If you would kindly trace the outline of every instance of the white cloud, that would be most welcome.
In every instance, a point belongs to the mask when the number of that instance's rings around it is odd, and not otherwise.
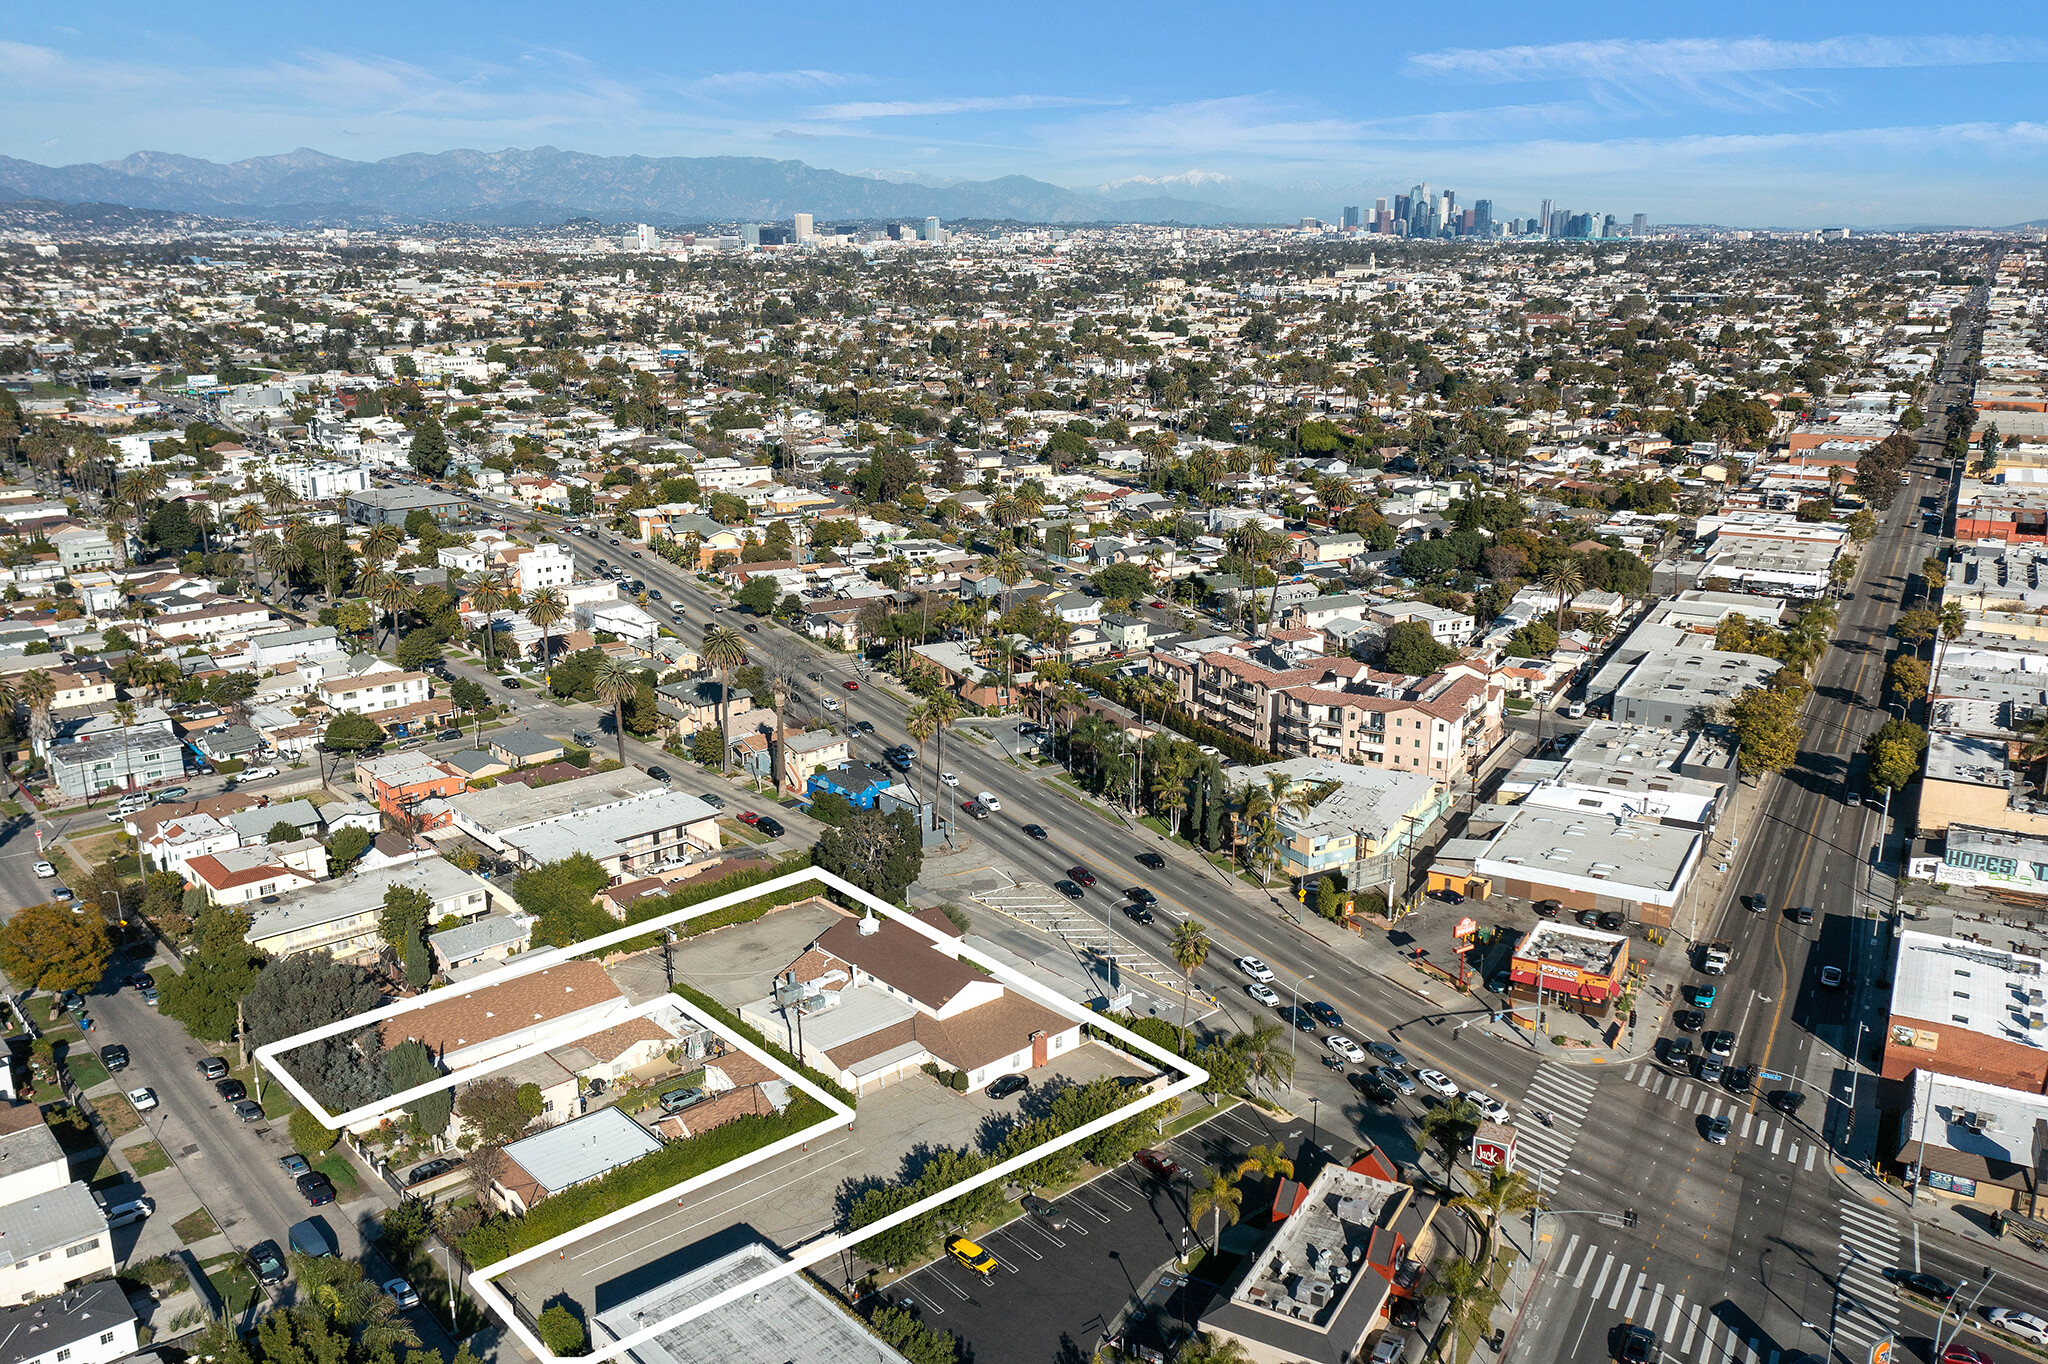
[[[824,106],[814,111],[818,118],[836,121],[856,121],[881,118],[945,116],[958,114],[1083,107],[1113,104],[1117,101],[1058,96],[1032,95],[948,98],[918,101],[867,101]]]
[[[1891,37],[1875,35],[1848,35],[1803,43],[1765,38],[1636,40],[1612,39],[1480,49],[1449,49],[1412,55],[1406,62],[1412,74],[1499,83],[1577,78],[1617,84],[1659,79],[1680,80],[1758,72],[1963,66],[2048,60],[2048,44],[2035,39],[1998,36],[1956,37]]]
[[[831,88],[865,81],[862,77],[822,70],[803,69],[779,71],[732,71],[703,76],[687,82],[689,88],[706,92],[741,95],[794,89]]]

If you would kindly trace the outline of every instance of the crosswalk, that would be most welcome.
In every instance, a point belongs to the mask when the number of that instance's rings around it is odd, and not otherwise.
[[[1895,1224],[1884,1214],[1864,1204],[1843,1202],[1839,1208],[1841,1228],[1840,1265],[1836,1298],[1836,1338],[1848,1358],[1865,1358],[1871,1344],[1895,1334],[1899,1321],[1898,1295],[1884,1279],[1881,1270],[1899,1264],[1900,1236]]]
[[[1597,1088],[1597,1080],[1589,1074],[1554,1062],[1546,1062],[1537,1070],[1524,1097],[1520,1118],[1516,1124],[1516,1163],[1540,1188],[1555,1189],[1565,1171]],[[1533,1115],[1539,1110],[1552,1119],[1547,1127]]]
[[[1748,1097],[1730,1095],[1717,1086],[1699,1082],[1640,1062],[1627,1068],[1623,1078],[1670,1102],[1677,1109],[1696,1117],[1726,1116],[1731,1124],[1730,1141],[1747,1143],[1806,1171],[1813,1171],[1825,1157],[1825,1147],[1771,1110],[1752,1113]]]

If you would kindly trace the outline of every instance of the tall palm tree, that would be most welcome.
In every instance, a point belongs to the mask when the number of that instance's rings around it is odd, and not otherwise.
[[[367,593],[384,610],[387,635],[387,649],[392,646],[398,622],[413,603],[416,594],[413,584],[399,573],[378,571],[372,574],[364,586]]]
[[[1500,1221],[1505,1217],[1541,1206],[1541,1199],[1525,1173],[1510,1170],[1502,1163],[1487,1168],[1486,1174],[1474,1192],[1449,1200],[1450,1207],[1474,1213],[1482,1222],[1485,1232],[1485,1261],[1490,1264]]]
[[[516,584],[507,570],[499,569],[487,576],[472,592],[472,603],[486,615],[485,628],[487,653],[495,661],[495,614],[516,605],[520,600]]]
[[[1544,569],[1541,578],[1543,585],[1555,593],[1557,599],[1556,624],[1560,634],[1565,630],[1565,615],[1569,599],[1584,587],[1583,569],[1577,557],[1571,556],[1554,561]]]
[[[943,754],[946,733],[964,712],[964,704],[956,693],[941,689],[926,700],[925,705],[935,724],[936,762],[939,769],[944,771]],[[934,800],[934,819],[936,822],[936,799]]]
[[[1194,919],[1183,919],[1174,929],[1170,943],[1171,955],[1177,967],[1183,972],[1184,983],[1179,1050],[1184,1057],[1186,1049],[1186,1030],[1188,1002],[1192,991],[1192,976],[1206,961],[1210,948],[1205,925]]]
[[[1250,860],[1259,873],[1262,887],[1269,885],[1272,872],[1280,862],[1285,836],[1277,820],[1268,812],[1260,817],[1251,827],[1247,848]]]
[[[905,731],[926,751],[928,772],[931,768],[929,743],[939,731],[939,724],[928,701],[910,708],[905,720]]]
[[[1168,815],[1170,836],[1179,837],[1179,819],[1188,802],[1186,786],[1189,764],[1186,754],[1176,745],[1156,767],[1152,792],[1155,808],[1162,810]]]
[[[1468,1333],[1473,1337],[1483,1334],[1492,1308],[1500,1299],[1500,1293],[1493,1283],[1489,1262],[1483,1265],[1465,1257],[1437,1261],[1431,1268],[1428,1278],[1429,1287],[1448,1300],[1446,1318],[1453,1326],[1452,1346],[1446,1358],[1460,1359],[1464,1358],[1463,1343],[1468,1336],[1467,1327],[1477,1327]]]
[[[1951,599],[1942,603],[1939,612],[1939,638],[1935,665],[1929,691],[1930,699],[1935,694],[1948,645],[1963,634],[1967,626],[1965,611],[1960,601]]]
[[[729,772],[729,744],[727,738],[732,677],[748,658],[744,636],[729,626],[720,625],[707,634],[702,642],[702,654],[706,663],[718,672],[721,685],[719,703],[719,736],[721,751],[721,773]]]
[[[238,508],[232,519],[242,533],[245,541],[249,540],[264,523],[265,519],[262,512],[253,501],[244,501]]]
[[[48,672],[36,668],[24,674],[17,685],[17,693],[22,703],[30,707],[30,733],[33,750],[39,754],[46,752],[53,733],[50,711],[56,697],[57,689],[54,680]]]
[[[373,564],[380,566],[394,555],[404,540],[404,533],[399,526],[388,523],[381,523],[367,532],[362,541],[362,555]]]
[[[1290,1082],[1294,1071],[1295,1061],[1282,1037],[1280,1026],[1273,1023],[1261,1023],[1250,1033],[1242,1036],[1239,1046],[1248,1066],[1248,1078],[1255,1084],[1264,1084],[1271,1087]]]
[[[568,608],[564,595],[557,589],[549,587],[536,590],[526,601],[525,610],[528,619],[542,630],[543,665],[546,669],[552,667],[551,629],[568,616]]]
[[[996,578],[1004,587],[1004,615],[1008,616],[1011,606],[1011,595],[1014,588],[1026,575],[1024,560],[1020,552],[1013,545],[1006,547],[996,555],[994,571]]]
[[[1212,1252],[1219,1243],[1221,1226],[1226,1222],[1236,1224],[1242,1207],[1242,1193],[1233,1177],[1219,1169],[1210,1168],[1190,1192],[1189,1213],[1191,1220],[1199,1221],[1204,1215],[1213,1215],[1212,1237]]]
[[[598,666],[594,674],[593,689],[600,700],[612,706],[618,757],[621,766],[625,766],[623,708],[624,701],[635,694],[638,683],[637,671],[628,667],[616,658],[607,656]]]

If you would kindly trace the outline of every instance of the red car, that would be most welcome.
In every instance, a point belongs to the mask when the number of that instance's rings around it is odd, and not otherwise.
[[[737,816],[740,821],[749,825],[754,825],[758,823],[760,818],[759,813],[750,810],[741,813]]]
[[[844,689],[851,691],[859,691],[859,683],[850,679],[843,682]]]
[[[1150,606],[1155,609],[1164,609],[1168,604],[1162,600],[1155,600],[1150,603]]]
[[[1952,1344],[1945,1349],[1941,1358],[1941,1364],[1996,1364],[1991,1356],[1973,1348],[1959,1344]]]
[[[1171,1181],[1179,1176],[1181,1171],[1177,1164],[1163,1153],[1151,1148],[1142,1148],[1135,1153],[1134,1159],[1147,1170],[1163,1180]]]
[[[1084,866],[1076,866],[1069,869],[1069,877],[1083,886],[1092,887],[1096,882],[1096,875]]]

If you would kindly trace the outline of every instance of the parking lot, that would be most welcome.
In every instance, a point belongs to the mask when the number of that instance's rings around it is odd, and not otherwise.
[[[1170,1187],[1135,1163],[1127,1163],[1052,1201],[1069,1226],[1058,1231],[1036,1216],[1020,1217],[978,1240],[1000,1263],[985,1277],[945,1257],[889,1286],[890,1297],[910,1299],[927,1325],[961,1335],[977,1364],[1035,1364],[1092,1358],[1103,1334],[1135,1295],[1183,1252],[1210,1234],[1213,1218],[1204,1218],[1191,1236],[1187,1216],[1188,1184],[1183,1180]],[[1305,1122],[1276,1121],[1242,1104],[1190,1129],[1160,1147],[1192,1177],[1207,1167],[1234,1169],[1251,1146],[1280,1143],[1297,1159],[1310,1135]],[[1214,1286],[1191,1281],[1171,1306],[1183,1320],[1198,1316]],[[1246,1222],[1260,1215],[1248,1193],[1242,1216]]]

